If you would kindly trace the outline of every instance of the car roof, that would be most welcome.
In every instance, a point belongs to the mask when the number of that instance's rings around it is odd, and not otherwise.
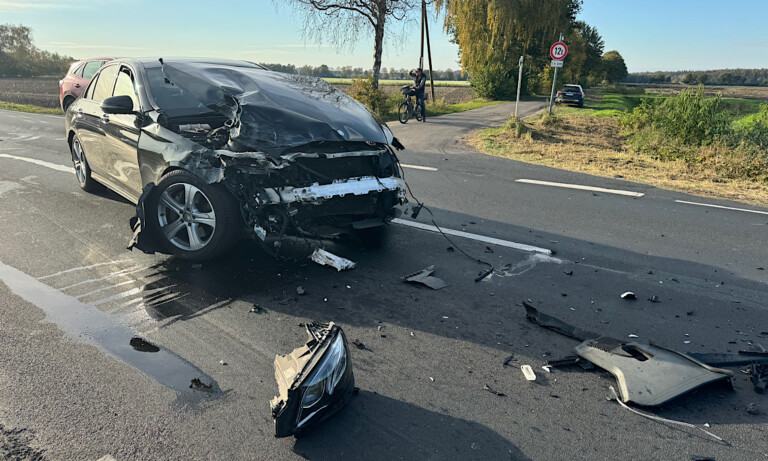
[[[173,57],[167,58],[162,57],[164,63],[193,63],[207,65],[216,65],[236,67],[247,67],[265,69],[263,66],[252,62],[239,60],[212,58],[175,58]],[[153,68],[160,67],[159,57],[140,57],[138,58],[124,58],[116,59],[116,61],[123,62],[129,64],[139,64],[146,68]]]

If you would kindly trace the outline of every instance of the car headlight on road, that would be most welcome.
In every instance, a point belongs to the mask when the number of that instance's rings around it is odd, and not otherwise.
[[[290,354],[275,357],[275,374],[280,394],[271,401],[272,410],[277,437],[284,437],[309,428],[329,417],[345,405],[350,400],[354,386],[354,380],[346,338],[341,328],[332,323],[327,324],[313,323],[306,326],[309,337],[307,343]]]

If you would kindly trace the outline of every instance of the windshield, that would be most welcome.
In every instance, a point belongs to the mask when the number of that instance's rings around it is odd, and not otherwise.
[[[158,107],[161,109],[170,117],[178,116],[197,115],[214,112],[190,94],[169,81],[165,77],[161,68],[151,68],[147,70],[147,79],[150,92]]]

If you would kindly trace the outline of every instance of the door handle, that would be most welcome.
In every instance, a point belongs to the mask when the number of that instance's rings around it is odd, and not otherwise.
[[[106,114],[105,114],[101,116],[100,119],[102,123],[108,124],[110,120],[108,115]]]
[[[75,88],[79,88],[82,86],[79,84],[75,84],[75,86],[74,84]]]

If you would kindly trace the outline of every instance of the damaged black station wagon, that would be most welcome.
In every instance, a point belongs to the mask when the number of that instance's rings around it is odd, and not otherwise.
[[[138,205],[132,245],[142,248],[150,238],[175,255],[189,260],[204,260],[222,253],[238,240],[244,231],[271,249],[279,248],[281,238],[290,235],[319,238],[357,232],[368,239],[381,237],[384,225],[406,201],[405,186],[394,148],[403,148],[384,123],[378,122],[364,106],[321,79],[274,72],[253,63],[221,60],[119,59],[106,64],[93,78],[84,94],[66,112],[66,127],[77,179],[84,190],[92,191],[99,182]]]

